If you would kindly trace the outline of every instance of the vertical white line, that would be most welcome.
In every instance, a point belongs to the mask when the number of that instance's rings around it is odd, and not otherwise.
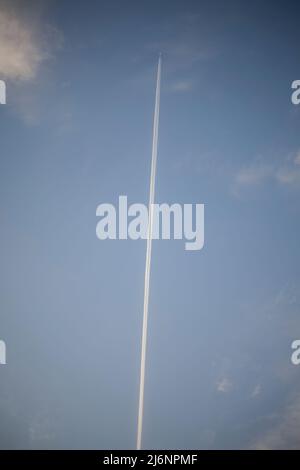
[[[147,245],[145,270],[144,293],[143,319],[142,336],[141,362],[140,369],[140,377],[139,400],[138,417],[137,440],[137,450],[141,449],[143,423],[144,403],[145,370],[146,355],[148,316],[149,293],[152,243],[153,221],[153,207],[155,196],[155,188],[156,166],[157,157],[158,135],[160,96],[161,64],[161,56],[160,54],[158,63],[155,105],[153,130],[152,153],[149,202],[148,213],[148,228]]]

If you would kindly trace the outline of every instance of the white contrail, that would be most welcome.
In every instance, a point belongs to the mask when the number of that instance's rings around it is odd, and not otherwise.
[[[148,318],[149,292],[152,244],[153,218],[153,208],[155,192],[156,163],[157,159],[158,133],[159,116],[160,96],[161,63],[161,56],[160,54],[158,63],[155,106],[153,130],[152,154],[149,201],[148,214],[148,230],[145,273],[143,317],[142,338],[141,363],[140,370],[140,378],[139,401],[138,417],[137,440],[137,449],[140,450],[141,446],[143,422],[144,402],[145,367],[146,355],[147,332]]]

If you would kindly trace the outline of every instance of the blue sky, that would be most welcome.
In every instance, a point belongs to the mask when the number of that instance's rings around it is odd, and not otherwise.
[[[300,194],[300,108],[291,103],[291,83],[300,77],[299,50],[299,6],[296,2],[222,1],[47,1],[0,1],[0,77],[7,83],[7,105],[0,106],[0,208],[1,220],[0,243],[0,337],[7,345],[7,366],[0,366],[0,448],[135,448],[145,252],[146,241],[101,241],[96,238],[96,208],[101,202],[117,203],[119,195],[127,194],[129,202],[147,203],[150,166],[156,66],[159,52],[163,53],[156,202],[205,203],[205,247],[199,252],[185,252],[183,241],[153,241],[153,248],[143,445],[147,448],[299,448],[300,404],[300,369],[291,364],[291,342],[300,338],[299,198]]]

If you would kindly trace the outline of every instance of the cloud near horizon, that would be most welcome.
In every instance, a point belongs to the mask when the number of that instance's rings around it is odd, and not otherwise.
[[[285,449],[292,450],[299,449],[300,441],[299,433],[300,419],[300,394],[297,394],[283,409],[278,415],[268,417],[270,418],[271,424],[270,428],[258,439],[251,448],[259,450],[280,450]]]
[[[193,82],[190,80],[179,80],[175,82],[174,82],[172,86],[170,88],[171,91],[177,93],[175,92],[180,92],[182,93],[191,91],[193,88]]]

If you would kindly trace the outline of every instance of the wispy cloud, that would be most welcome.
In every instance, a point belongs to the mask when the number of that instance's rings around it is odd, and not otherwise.
[[[299,433],[300,423],[300,395],[297,395],[283,410],[278,416],[271,417],[272,428],[267,430],[264,434],[259,437],[252,447],[255,449],[262,449],[275,450],[286,449],[295,450],[300,448],[300,437]]]
[[[255,185],[259,184],[271,176],[273,171],[272,167],[266,165],[260,164],[255,164],[246,168],[242,168],[236,175],[235,181],[237,185]]]
[[[26,80],[34,78],[40,64],[45,58],[45,54],[40,48],[34,37],[34,33],[29,25],[24,23],[16,14],[9,11],[5,11],[0,6],[0,73],[3,78],[14,79],[22,79]]]
[[[257,160],[250,165],[239,170],[234,177],[234,190],[236,194],[244,187],[256,186],[268,182],[275,182],[281,185],[288,186],[300,187],[300,150],[291,158],[289,157],[285,159],[283,163],[274,162],[270,163],[264,163],[261,159]]]
[[[17,2],[2,2],[0,5],[0,77],[6,79],[27,81],[35,78],[42,63],[51,56],[51,51],[52,47],[60,42],[61,38],[60,34],[56,31],[48,27],[40,28],[38,22],[31,20],[24,13]]]
[[[57,29],[44,20],[45,0],[37,2],[26,1],[26,7],[20,0],[0,0],[0,79],[6,80],[8,84],[10,111],[17,114],[28,125],[37,125],[40,119],[43,102],[40,92],[48,83],[50,71],[42,66],[53,59],[58,49],[62,46],[63,36]]]
[[[295,157],[294,162],[296,165],[300,165],[300,149]]]
[[[255,398],[258,397],[261,393],[261,385],[259,384],[257,384],[254,389],[251,395],[253,397],[251,398]]]
[[[300,170],[299,168],[291,167],[290,168],[286,167],[287,168],[279,168],[275,175],[276,178],[279,183],[285,185],[291,185],[298,186],[300,183]]]
[[[227,378],[225,377],[218,382],[217,383],[217,391],[223,393],[227,393],[232,390],[233,385],[231,381]]]

